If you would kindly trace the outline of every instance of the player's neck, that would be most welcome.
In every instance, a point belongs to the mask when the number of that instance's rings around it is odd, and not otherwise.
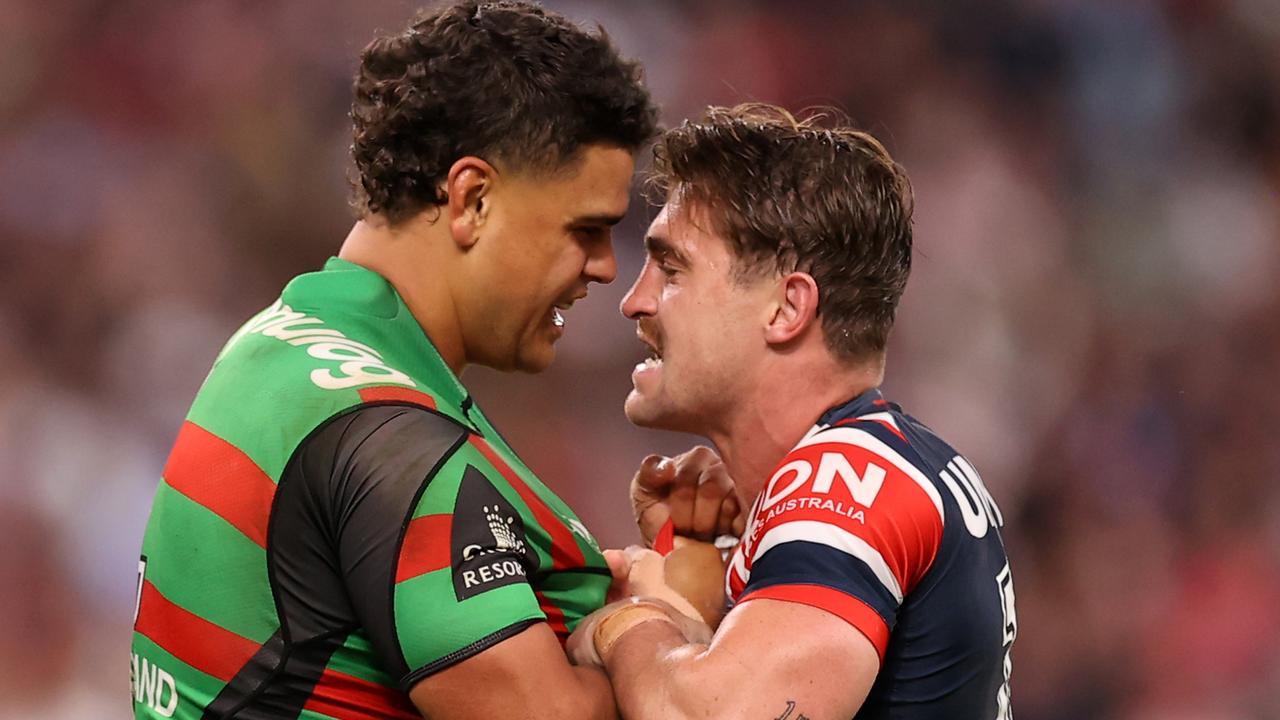
[[[377,220],[357,222],[342,245],[339,257],[378,273],[390,282],[454,375],[460,375],[467,364],[460,326],[448,283],[447,259],[440,256],[439,248],[445,247],[444,242],[432,236],[448,230],[443,224],[434,222],[425,213],[394,227]]]
[[[883,377],[883,366],[879,364],[850,368],[820,357],[807,362],[784,361],[768,369],[758,382],[752,383],[754,390],[746,397],[723,430],[709,435],[735,481],[740,499],[749,506],[764,488],[765,484],[783,458],[806,434],[825,411],[879,385]]]

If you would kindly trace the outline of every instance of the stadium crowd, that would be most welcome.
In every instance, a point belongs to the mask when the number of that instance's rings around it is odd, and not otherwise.
[[[1014,650],[1013,700],[1021,720],[1259,720],[1280,717],[1280,309],[1280,5],[1262,0],[1075,0],[591,2],[546,3],[584,22],[601,22],[626,52],[640,58],[669,125],[713,104],[758,99],[794,108],[833,104],[883,140],[914,179],[917,261],[892,342],[887,394],[949,438],[974,461],[1004,512],[1021,628]],[[0,718],[127,717],[129,631],[137,554],[151,497],[185,409],[223,340],[297,272],[320,265],[345,236],[349,85],[357,53],[375,29],[400,28],[414,7],[405,1],[200,3],[2,0],[0,30],[0,535],[0,605],[9,617],[0,639]],[[620,279],[572,310],[554,367],[539,378],[471,370],[465,378],[488,407],[507,437],[609,545],[636,541],[624,485],[647,451],[679,452],[694,439],[632,429],[620,413],[631,367],[644,353],[616,305],[641,264],[640,232],[655,211],[638,200],[615,237]]]

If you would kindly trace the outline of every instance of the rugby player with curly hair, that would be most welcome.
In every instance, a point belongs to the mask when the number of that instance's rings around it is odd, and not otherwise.
[[[317,271],[300,275],[228,340],[193,403],[163,472],[143,543],[132,659],[134,711],[139,718],[360,718],[615,717],[615,702],[603,672],[569,665],[562,644],[584,616],[602,605],[612,577],[597,544],[569,507],[519,460],[458,378],[468,364],[537,373],[550,363],[570,305],[617,275],[610,230],[627,212],[635,153],[656,134],[656,113],[636,63],[621,58],[603,31],[588,32],[530,3],[471,1],[420,16],[405,31],[377,38],[364,49],[354,83],[353,204],[360,217],[336,256]]]

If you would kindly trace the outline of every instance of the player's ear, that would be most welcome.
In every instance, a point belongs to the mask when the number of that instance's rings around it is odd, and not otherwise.
[[[487,217],[489,208],[488,197],[497,172],[488,162],[473,156],[466,156],[456,161],[451,167],[444,183],[450,231],[454,242],[463,250],[470,248],[479,239],[479,232]]]
[[[798,337],[817,321],[819,294],[816,282],[807,272],[791,272],[780,278],[777,282],[770,306],[770,314],[765,329],[765,339],[770,345],[787,343]]]

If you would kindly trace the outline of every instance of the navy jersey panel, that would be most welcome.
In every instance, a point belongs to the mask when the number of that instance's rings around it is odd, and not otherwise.
[[[747,533],[730,567],[728,582],[731,595],[741,601],[756,597],[786,598],[784,587],[822,586],[840,591],[840,602],[827,601],[830,610],[863,631],[882,655],[882,668],[856,719],[995,720],[1010,718],[1008,678],[1011,668],[1009,649],[1016,633],[1012,581],[999,529],[1003,519],[973,466],[931,431],[873,390],[829,412],[784,461],[753,508]],[[875,612],[849,612],[850,604]]]
[[[774,547],[754,563],[750,580],[743,595],[749,595],[778,585],[817,585],[834,589],[855,597],[878,615],[884,623],[887,631],[892,631],[899,611],[899,603],[879,581],[867,565],[859,562],[849,562],[849,556],[843,552],[826,545],[803,541],[793,541]]]

